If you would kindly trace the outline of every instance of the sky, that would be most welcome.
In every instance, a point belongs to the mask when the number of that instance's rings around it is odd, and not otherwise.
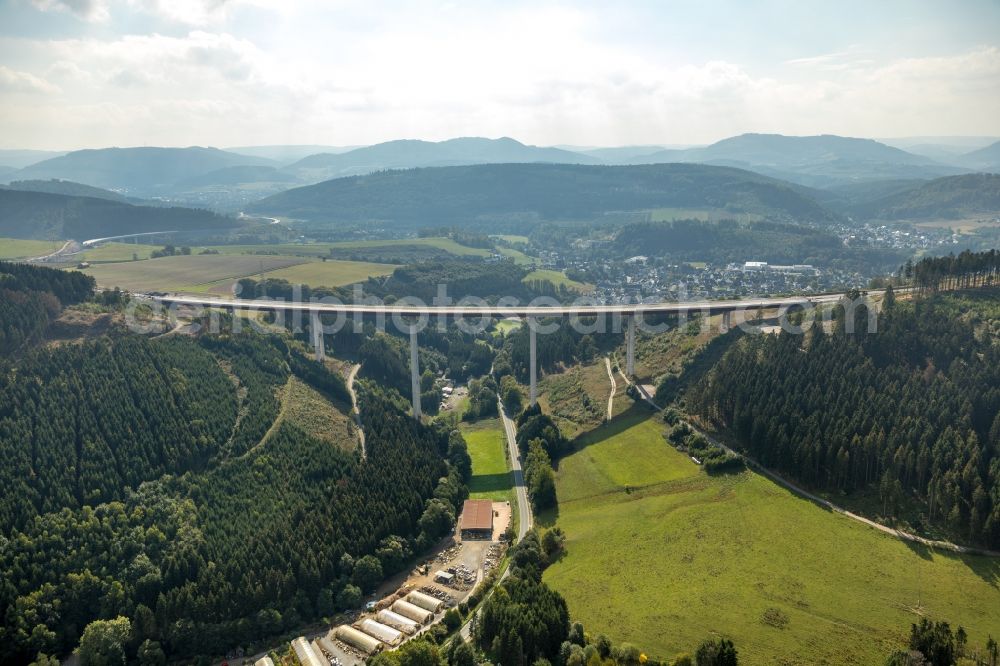
[[[73,149],[112,146],[234,146],[287,144],[358,145],[402,138],[438,140],[460,136],[512,137],[531,145],[702,145],[746,131],[874,137],[1000,135],[1000,0],[730,0],[664,0],[645,2],[474,2],[314,0],[0,0],[0,148]]]

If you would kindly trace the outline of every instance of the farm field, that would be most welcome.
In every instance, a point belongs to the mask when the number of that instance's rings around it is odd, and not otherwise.
[[[49,254],[58,250],[64,243],[64,241],[32,240],[28,240],[4,238],[0,238],[0,260],[19,259],[30,258]]]
[[[71,258],[77,261],[87,261],[92,263],[133,261],[133,254],[139,260],[145,260],[150,258],[152,252],[163,248],[163,245],[126,243],[120,242],[109,242],[77,254]]]
[[[513,501],[513,480],[508,468],[505,452],[506,445],[501,424],[497,418],[493,418],[480,421],[474,424],[463,423],[461,427],[472,461],[473,475],[469,483],[470,499],[492,499],[496,501]]]
[[[713,634],[734,639],[742,664],[883,664],[888,654],[904,643],[910,624],[923,615],[966,627],[970,645],[981,646],[1000,625],[1000,560],[943,553],[903,542],[845,517],[830,513],[751,472],[711,477],[661,438],[662,423],[637,408],[579,439],[576,451],[561,460],[557,471],[558,515],[541,516],[543,523],[556,523],[567,533],[566,556],[545,572],[545,580],[567,598],[572,619],[581,621],[590,633],[606,632],[615,643],[629,641],[652,656],[669,659]]]
[[[135,262],[131,261],[93,265],[84,272],[94,276],[100,286],[121,288],[136,291],[176,291],[183,292],[229,294],[234,281],[240,278],[264,275],[317,286],[338,286],[366,279],[370,275],[385,275],[395,267],[389,265],[344,261],[316,261],[301,257],[262,255],[196,255],[174,256]]]
[[[574,290],[578,292],[585,293],[593,291],[593,285],[587,284],[572,280],[565,275],[562,271],[547,269],[536,269],[527,274],[524,279],[525,282],[536,280],[546,280],[553,283],[557,287],[564,286],[568,289]]]
[[[274,270],[268,273],[268,277],[286,280],[294,284],[299,283],[308,285],[312,287],[336,287],[366,280],[369,277],[389,275],[396,267],[395,265],[364,262],[330,260],[325,262],[319,261],[312,261]]]
[[[328,255],[331,250],[349,250],[356,249],[424,247],[440,250],[459,256],[489,256],[489,251],[481,248],[472,248],[461,245],[448,238],[413,238],[408,239],[307,243],[294,243],[247,245],[220,245],[211,247],[223,254],[232,255],[267,252],[289,255],[316,256],[316,257]]]
[[[761,215],[754,213],[740,213],[736,216],[732,211],[716,208],[667,208],[650,209],[650,221],[669,221],[690,219],[704,221],[716,221],[724,219],[732,219],[738,216],[741,220],[758,221],[763,219]]]
[[[183,291],[202,292],[209,291],[213,283],[254,275],[302,263],[307,260],[300,257],[191,255],[166,257],[137,262],[126,262],[94,265],[84,271],[93,276],[101,287],[116,287],[137,291]]]

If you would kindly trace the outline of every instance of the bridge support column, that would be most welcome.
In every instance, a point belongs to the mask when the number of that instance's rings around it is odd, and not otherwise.
[[[534,406],[537,401],[537,343],[536,332],[533,319],[528,316],[527,321],[529,332],[529,346],[530,368],[529,372],[530,380],[530,406]]]
[[[413,418],[420,421],[421,415],[421,401],[420,380],[418,350],[417,329],[415,324],[410,327],[410,360]]]
[[[628,316],[626,348],[626,375],[631,378],[635,373],[635,356],[636,316],[633,314]]]
[[[731,327],[731,311],[725,311],[722,315],[722,322],[720,332],[724,333],[729,331]]]
[[[322,325],[318,311],[311,311],[310,327],[315,353],[315,359],[322,362],[325,358],[325,341],[323,336]]]

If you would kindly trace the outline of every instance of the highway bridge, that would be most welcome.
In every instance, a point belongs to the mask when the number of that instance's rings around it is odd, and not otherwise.
[[[223,309],[234,313],[259,311],[309,314],[316,358],[324,359],[325,350],[320,314],[361,317],[368,315],[392,317],[399,323],[405,318],[416,318],[418,323],[404,324],[410,335],[410,360],[412,399],[414,418],[421,418],[420,383],[417,336],[431,316],[443,321],[450,319],[479,318],[516,318],[526,320],[529,330],[530,402],[533,406],[537,399],[537,320],[543,318],[587,317],[614,316],[626,320],[626,374],[631,377],[634,373],[636,327],[645,315],[696,313],[706,315],[723,314],[723,328],[729,329],[732,313],[776,309],[783,313],[794,307],[805,307],[836,303],[845,297],[841,292],[803,296],[725,300],[620,304],[595,304],[591,303],[553,304],[481,304],[428,305],[404,298],[394,303],[353,304],[322,300],[303,302],[268,299],[221,299],[183,295],[150,295],[149,298],[166,306],[182,306]]]

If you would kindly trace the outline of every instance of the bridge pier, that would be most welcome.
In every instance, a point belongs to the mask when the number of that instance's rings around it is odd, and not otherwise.
[[[421,406],[420,376],[419,369],[418,345],[417,334],[417,325],[411,325],[409,330],[410,338],[410,363],[413,418],[419,421],[422,415]]]
[[[635,373],[635,357],[636,317],[634,313],[628,316],[627,330],[626,369],[626,375],[631,378]]]
[[[721,333],[725,333],[729,331],[731,327],[731,311],[725,311],[722,315],[722,323],[720,329]]]
[[[315,352],[315,360],[320,361],[325,360],[325,341],[323,336],[322,325],[318,311],[311,311],[310,329],[312,334],[313,345]]]
[[[533,318],[528,317],[526,321],[529,329],[529,361],[530,365],[529,374],[530,379],[529,404],[533,407],[537,401],[537,343],[536,332]]]

